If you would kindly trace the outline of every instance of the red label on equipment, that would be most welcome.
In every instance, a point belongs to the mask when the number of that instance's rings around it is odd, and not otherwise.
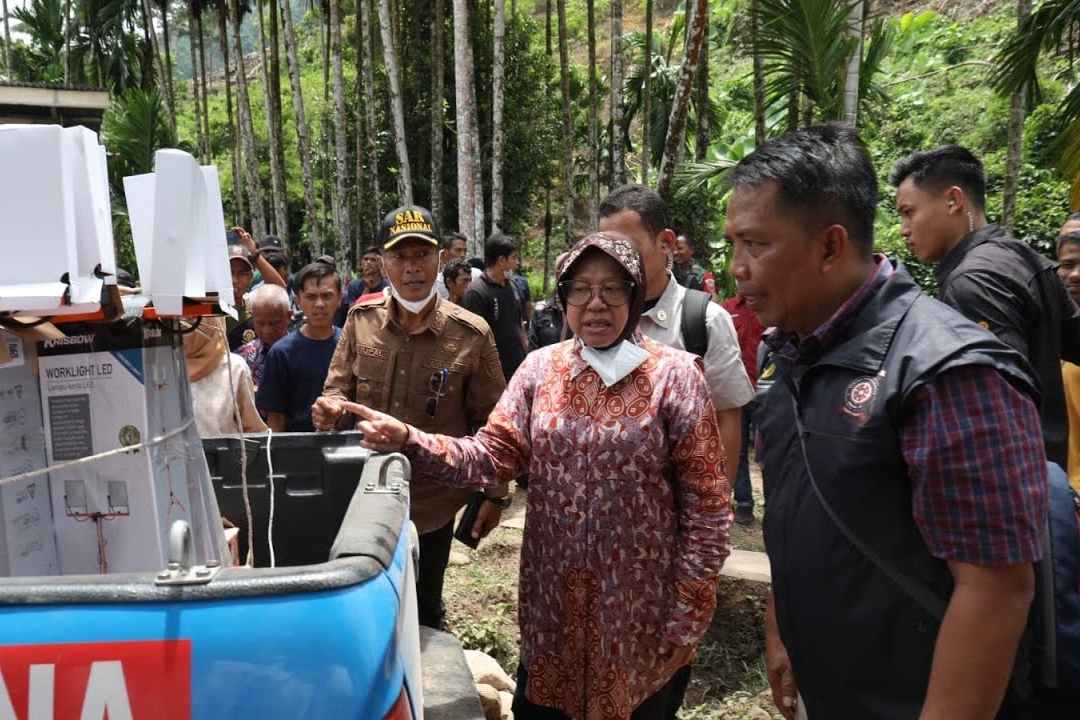
[[[0,646],[0,720],[143,720],[191,720],[191,640],[149,641]]]

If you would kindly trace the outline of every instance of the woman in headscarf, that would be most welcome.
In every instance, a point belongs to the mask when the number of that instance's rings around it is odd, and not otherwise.
[[[671,678],[690,660],[714,613],[719,570],[729,551],[730,497],[722,446],[711,399],[697,358],[646,339],[637,329],[646,290],[640,254],[630,239],[618,233],[598,233],[583,238],[570,250],[561,266],[557,293],[575,338],[532,352],[515,375],[485,425],[473,437],[453,438],[427,434],[360,405],[345,405],[359,416],[365,445],[378,451],[405,451],[417,472],[445,478],[454,485],[496,487],[527,470],[531,476],[520,566],[519,601],[521,663],[513,710],[516,719],[660,719],[674,716],[684,690]]]
[[[207,317],[184,335],[184,348],[196,425],[201,436],[239,433],[242,428],[245,433],[265,432],[267,427],[260,417],[254,403],[254,391],[250,371],[242,357],[228,352],[224,319]]]

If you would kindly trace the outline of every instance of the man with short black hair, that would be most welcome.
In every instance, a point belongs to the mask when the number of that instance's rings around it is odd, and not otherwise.
[[[440,245],[440,262],[444,269],[448,263],[454,260],[467,261],[468,238],[460,232],[446,232]],[[448,287],[445,282],[444,271],[441,271],[436,280],[436,290],[442,299],[450,299],[448,293]],[[474,268],[466,262],[470,275],[470,281],[480,277],[482,270]]]
[[[374,245],[364,248],[361,258],[361,276],[348,283],[342,302],[334,317],[334,323],[338,328],[343,326],[349,310],[359,298],[365,295],[381,292],[387,288],[388,284],[383,273],[381,249]]]
[[[392,415],[423,430],[458,437],[471,433],[483,426],[505,387],[494,338],[483,319],[436,296],[435,282],[440,266],[438,250],[440,235],[437,223],[427,208],[407,205],[388,214],[380,225],[379,240],[391,293],[362,300],[351,309],[321,395],[312,409],[313,424],[322,431],[350,423],[342,404],[351,400]],[[410,517],[420,535],[416,588],[419,623],[439,629],[445,612],[441,593],[452,542],[454,517],[473,492],[443,485],[438,478],[414,474],[410,486]],[[508,505],[507,493],[492,492],[473,527],[473,537],[482,537],[498,524],[502,508]]]
[[[635,241],[641,251],[646,268],[647,298],[640,325],[643,335],[681,350],[689,348],[683,333],[683,316],[688,290],[675,282],[671,272],[676,234],[670,229],[667,205],[655,191],[643,185],[629,184],[615,189],[601,202],[599,230],[622,232]],[[729,477],[733,476],[741,446],[741,408],[753,398],[753,390],[742,363],[737,335],[729,313],[717,304],[709,302],[705,309],[705,338],[707,345],[703,357],[706,378],[714,401],[727,458]]]
[[[464,259],[453,259],[446,264],[442,273],[443,281],[448,294],[449,301],[460,306],[464,295],[472,281],[472,269]]]
[[[707,270],[694,260],[694,245],[687,236],[681,234],[676,236],[675,246],[672,253],[674,262],[672,269],[673,275],[676,281],[685,287],[706,292],[711,295],[715,295],[716,291],[715,282],[711,272]]]
[[[306,266],[295,276],[299,291],[298,300],[305,317],[305,323],[274,344],[268,352],[256,400],[257,407],[267,414],[267,425],[275,432],[310,432],[315,430],[311,415],[312,405],[321,393],[328,369],[342,331],[332,323],[334,310],[339,306],[341,294],[340,280],[333,265],[317,261]]]
[[[1069,431],[1060,366],[1061,359],[1080,363],[1080,308],[1071,302],[1052,262],[987,218],[985,210],[985,179],[981,162],[968,149],[950,144],[933,150],[917,152],[895,163],[888,181],[896,187],[896,208],[901,220],[901,236],[920,262],[937,263],[938,298],[992,333],[1026,357],[1034,369],[1041,388],[1040,414],[1047,458],[1065,468],[1067,461]]]
[[[755,413],[766,496],[764,535],[772,571],[772,587],[766,611],[766,666],[775,701],[785,718],[793,718],[800,702],[810,718],[872,718],[879,720],[1016,718],[1014,705],[1001,710],[1034,593],[1033,562],[1041,557],[1049,478],[1034,401],[1036,387],[1023,356],[952,309],[926,296],[899,264],[873,251],[879,182],[868,153],[852,125],[832,123],[801,129],[761,146],[732,169],[724,236],[733,249],[730,270],[748,307],[776,331],[765,337],[777,370]]]
[[[497,345],[505,379],[507,383],[527,354],[523,311],[517,291],[508,275],[516,263],[517,255],[517,243],[513,238],[497,231],[485,243],[485,270],[481,277],[472,281],[462,300],[463,307],[483,318],[491,328]]]

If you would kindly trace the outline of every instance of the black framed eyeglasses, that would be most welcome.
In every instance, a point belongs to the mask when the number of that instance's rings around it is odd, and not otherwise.
[[[442,370],[436,371],[429,377],[429,386],[433,396],[427,397],[425,408],[426,414],[433,419],[436,415],[439,399],[445,395],[445,391],[449,378],[449,368],[443,368]]]
[[[571,280],[558,283],[560,288],[567,303],[572,306],[579,307],[587,305],[598,290],[601,300],[610,307],[617,307],[626,304],[630,299],[635,283],[631,281],[612,281],[599,285],[591,285],[581,280]]]

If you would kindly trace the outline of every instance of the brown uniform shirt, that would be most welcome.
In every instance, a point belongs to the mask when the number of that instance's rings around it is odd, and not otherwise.
[[[462,437],[483,426],[506,385],[491,329],[483,319],[439,297],[421,330],[409,335],[392,319],[391,298],[386,296],[356,304],[350,311],[331,363],[323,391],[323,395],[359,402],[427,432]],[[433,531],[450,521],[473,491],[448,487],[432,477],[413,476],[410,488],[410,514],[420,534]],[[450,370],[433,418],[426,413],[427,400],[433,396],[432,375],[439,376],[444,369]]]

